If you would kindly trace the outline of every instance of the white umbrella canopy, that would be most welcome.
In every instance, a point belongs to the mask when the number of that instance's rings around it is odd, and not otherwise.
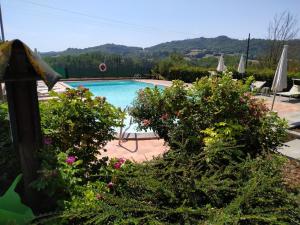
[[[271,111],[273,109],[276,93],[283,90],[283,89],[287,88],[287,55],[288,45],[284,45],[284,47],[278,64],[277,67],[273,81],[271,89],[274,93],[274,94]]]
[[[221,54],[221,56],[219,58],[217,69],[218,72],[223,72],[226,68],[225,63],[224,65],[224,61],[223,54]]]
[[[238,73],[243,74],[245,73],[245,61],[244,56],[242,53],[238,67]]]

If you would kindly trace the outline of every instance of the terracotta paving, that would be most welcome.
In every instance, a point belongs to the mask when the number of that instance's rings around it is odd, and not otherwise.
[[[289,103],[288,100],[288,98],[277,96],[279,97],[276,97],[273,110],[277,112],[280,117],[287,119],[290,125],[296,124],[300,122],[300,101],[297,99],[291,99]],[[268,97],[262,96],[258,96],[258,98],[264,99],[266,105],[270,108],[271,108],[272,100],[273,100],[273,96]]]
[[[156,85],[160,85],[170,87],[172,85],[172,81],[161,80],[147,79],[136,79],[136,81],[147,83],[153,84]]]
[[[161,155],[168,150],[168,146],[164,145],[164,140],[160,139],[159,140],[155,139],[156,140],[133,140],[122,142],[120,146],[118,143],[118,139],[110,142],[106,145],[107,152],[102,153],[101,156],[108,156],[111,158],[125,158],[133,161],[140,162],[150,160],[154,157],[157,156]]]

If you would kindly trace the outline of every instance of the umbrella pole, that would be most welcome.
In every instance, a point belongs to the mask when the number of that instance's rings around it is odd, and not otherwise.
[[[275,90],[274,94],[271,108],[271,112],[273,110],[274,102],[275,102],[276,94],[277,92]]]
[[[0,83],[0,102],[3,101],[4,101],[4,97],[2,87],[1,81]]]

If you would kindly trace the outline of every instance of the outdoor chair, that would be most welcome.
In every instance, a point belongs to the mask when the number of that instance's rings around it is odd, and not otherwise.
[[[300,94],[300,85],[296,85],[294,84],[291,89],[287,92],[282,92],[276,93],[280,96],[284,96],[289,97],[288,101],[290,101],[291,97],[298,97]]]
[[[261,95],[268,96],[269,98],[270,94],[270,87],[265,87],[261,88],[261,92],[260,90]]]
[[[136,79],[141,79],[143,77],[139,74],[134,74],[133,78],[134,77]]]
[[[250,87],[251,91],[255,91],[257,93],[261,93],[261,90],[266,83],[266,81],[256,81],[252,83]]]

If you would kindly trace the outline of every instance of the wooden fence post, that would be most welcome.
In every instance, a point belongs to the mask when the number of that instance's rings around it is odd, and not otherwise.
[[[38,192],[31,187],[31,183],[37,178],[37,171],[39,167],[39,163],[37,159],[37,151],[42,145],[42,139],[40,123],[39,105],[38,102],[36,81],[38,77],[29,62],[25,54],[24,47],[20,42],[16,42],[14,47],[12,49],[12,57],[9,63],[4,81],[5,81],[11,128],[14,146],[19,153],[22,172],[23,174],[25,202],[33,209],[38,210],[39,202]]]

